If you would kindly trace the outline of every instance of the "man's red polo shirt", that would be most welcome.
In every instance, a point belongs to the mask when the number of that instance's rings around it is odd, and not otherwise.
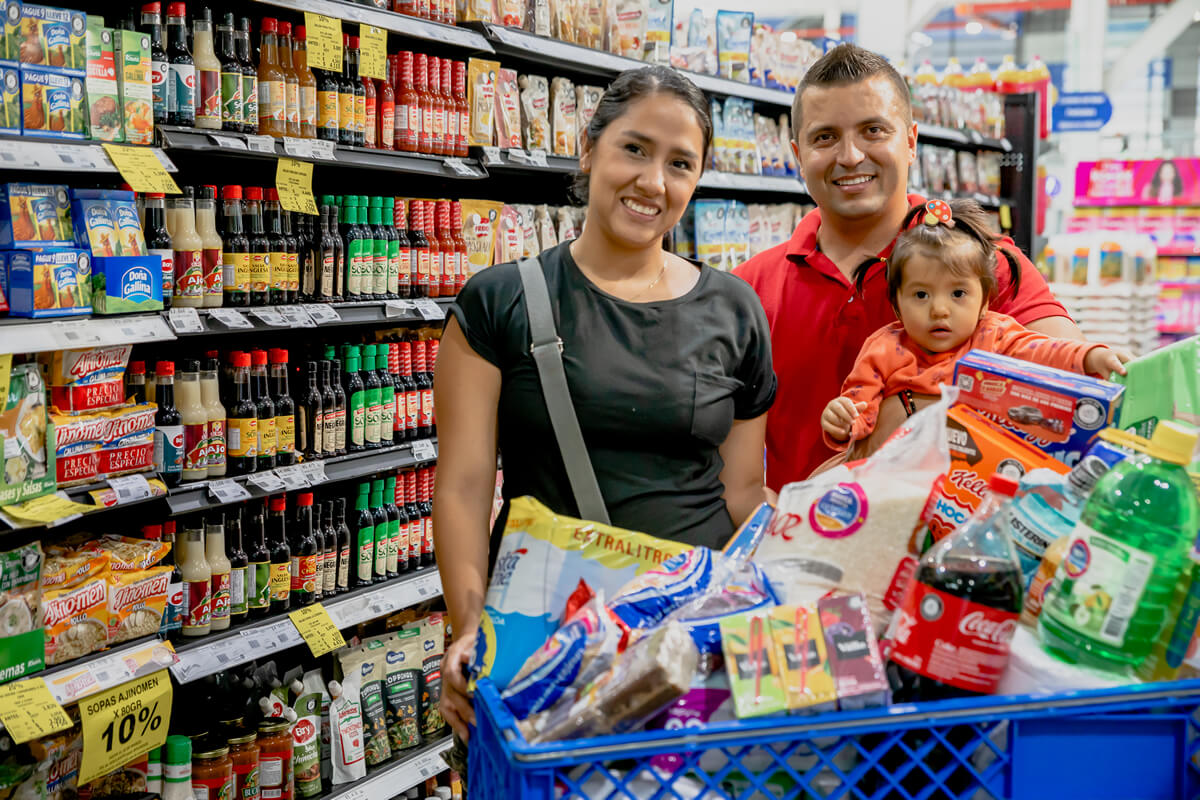
[[[897,319],[888,300],[883,262],[894,245],[889,244],[868,271],[860,297],[852,283],[818,247],[819,209],[805,215],[789,241],[759,254],[734,271],[754,287],[764,307],[771,329],[774,366],[779,388],[767,422],[767,484],[776,491],[787,483],[803,479],[833,454],[821,441],[820,415],[830,400],[839,395],[844,377],[849,374],[864,341],[871,333]],[[1019,255],[1022,284],[1014,298],[1004,259],[999,257],[997,300],[990,307],[1024,324],[1047,317],[1069,316],[1030,261],[1007,239],[1004,244]],[[917,195],[908,195],[910,205],[924,204],[925,199]]]

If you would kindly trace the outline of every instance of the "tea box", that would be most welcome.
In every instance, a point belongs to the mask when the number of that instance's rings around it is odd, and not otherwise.
[[[84,117],[85,94],[84,77],[65,74],[46,69],[22,65],[20,69],[22,101],[22,119],[24,134],[55,138],[74,139],[84,139]]]
[[[85,315],[91,313],[91,255],[87,250],[71,249],[15,250],[0,252],[0,256],[8,273],[10,312],[13,316],[38,318]]]
[[[87,15],[81,11],[24,3],[20,6],[20,22],[17,34],[17,60],[24,65],[32,65],[82,77],[85,71]]]
[[[125,140],[132,144],[151,144],[153,139],[153,96],[152,91],[150,37],[144,33],[122,30],[114,30],[115,60]]]
[[[22,183],[0,184],[0,247],[9,248],[69,247],[76,246],[71,219],[70,194],[65,185]]]
[[[104,26],[104,18],[92,15],[88,18],[87,39],[86,85],[88,104],[88,128],[89,138],[100,141],[121,142],[125,141],[123,119],[120,106],[113,30]]]

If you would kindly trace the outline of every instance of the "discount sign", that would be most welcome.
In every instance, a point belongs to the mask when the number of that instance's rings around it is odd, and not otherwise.
[[[83,737],[83,751],[78,780],[82,784],[124,765],[152,749],[165,744],[172,700],[172,690],[168,672],[161,670],[80,702],[81,722]]]

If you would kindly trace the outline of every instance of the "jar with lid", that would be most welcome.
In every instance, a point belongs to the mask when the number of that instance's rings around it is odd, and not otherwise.
[[[259,782],[260,762],[260,749],[257,742],[257,733],[253,730],[239,727],[229,728],[228,737],[229,754],[232,762],[235,784],[235,791],[232,800],[260,800],[261,795]]]
[[[293,800],[293,777],[292,773],[293,751],[293,741],[288,720],[280,717],[270,717],[261,721],[258,726],[257,742],[259,750],[259,783],[261,800]]]
[[[228,747],[215,738],[206,738],[196,742],[192,760],[192,787],[195,800],[230,800],[234,789],[233,766]]]

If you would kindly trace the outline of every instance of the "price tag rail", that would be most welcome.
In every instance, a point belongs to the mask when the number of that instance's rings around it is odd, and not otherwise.
[[[491,44],[479,31],[459,25],[455,26],[441,24],[414,17],[359,4],[332,0],[256,0],[258,3],[299,12],[313,12],[340,19],[348,23],[365,23],[407,37],[463,48],[472,54],[494,52]],[[344,32],[357,35],[356,31],[343,28]],[[464,58],[469,54],[465,52],[459,58]]]
[[[367,776],[353,783],[338,786],[330,793],[322,796],[316,800],[389,800],[449,769],[441,755],[453,745],[453,737],[448,735],[420,748],[400,751],[393,759],[377,767],[369,768]]]
[[[104,316],[103,317],[83,316],[75,318],[44,319],[38,320],[11,317],[0,321],[0,352],[13,353],[34,353],[76,348],[170,341],[177,338],[161,313]]]
[[[98,141],[51,139],[27,136],[0,135],[0,170],[72,173],[79,172],[116,174],[118,170]],[[176,167],[160,148],[146,148],[153,150],[168,172],[177,172]]]

